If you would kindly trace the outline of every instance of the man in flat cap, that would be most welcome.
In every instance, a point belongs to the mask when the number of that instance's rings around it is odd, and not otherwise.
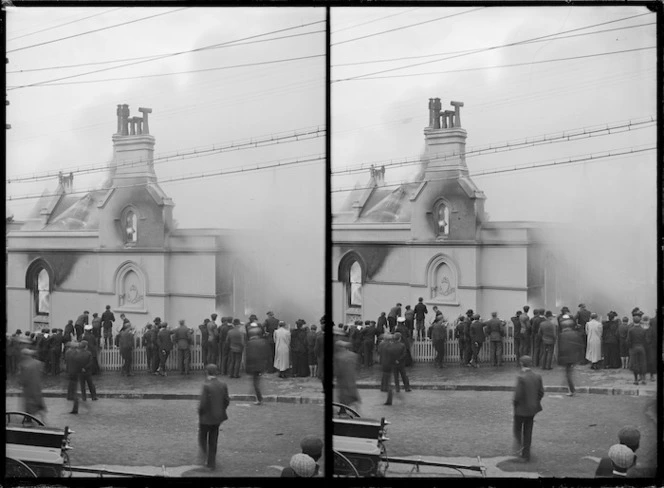
[[[541,401],[544,394],[543,382],[541,376],[531,371],[532,363],[530,356],[525,355],[520,358],[520,362],[522,369],[521,373],[518,377],[513,399],[514,413],[514,419],[513,430],[516,446],[521,455],[521,461],[525,462],[529,462],[531,457],[531,445],[533,425],[535,415],[542,410]]]
[[[307,435],[302,439],[300,444],[302,452],[301,454],[307,456],[312,459],[315,464],[312,476],[318,476],[320,467],[318,461],[322,455],[323,449],[323,441],[318,437],[311,435]],[[281,477],[302,477],[301,474],[296,473],[296,472],[291,464],[282,470]]]
[[[207,468],[213,471],[216,469],[216,458],[219,430],[221,423],[228,419],[227,411],[230,401],[227,385],[217,378],[218,372],[218,367],[214,364],[209,364],[205,366],[206,378],[200,397],[198,410],[199,418],[199,430],[198,439],[200,448]]]

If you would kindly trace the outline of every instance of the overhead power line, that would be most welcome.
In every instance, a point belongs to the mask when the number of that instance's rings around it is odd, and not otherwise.
[[[504,167],[477,173],[470,174],[471,178],[503,173],[538,169],[547,167],[562,166],[603,160],[604,159],[614,157],[635,155],[657,149],[656,145],[637,148],[633,147],[627,148],[621,148],[614,150],[578,156],[573,156],[566,159],[556,160],[551,160],[538,163],[530,163],[526,165],[520,165],[508,167]],[[381,188],[388,188],[392,187],[396,188],[405,184],[421,183],[425,181],[441,181],[448,178],[432,178],[413,181],[403,180],[401,182],[382,185]],[[348,192],[369,189],[373,186],[364,186],[362,187],[351,187],[332,189],[332,193]]]
[[[203,173],[186,175],[164,179],[157,183],[164,184],[231,175],[256,172],[271,169],[278,169],[290,167],[302,166],[326,160],[326,155],[322,154],[317,154],[289,160],[277,160],[264,163],[260,163],[250,167],[246,166]],[[30,195],[8,196],[6,200],[11,201],[55,197],[60,193],[43,193]],[[78,194],[85,194],[94,191],[101,191],[105,188],[88,188],[90,189],[73,191],[67,195]],[[114,186],[113,188],[130,188],[144,186],[144,184],[133,184],[129,185]]]
[[[275,30],[233,40],[201,47],[189,50],[166,54],[142,60],[135,61],[116,66],[99,69],[87,72],[34,83],[14,87],[9,89],[13,90],[23,88],[33,87],[88,75],[101,72],[118,69],[168,58],[180,55],[207,50],[247,40],[305,27],[325,22],[326,21],[322,20]]]
[[[119,59],[102,61],[91,62],[67,65],[33,68],[24,69],[12,71],[7,71],[7,74],[14,74],[61,69],[67,69],[98,65],[110,64],[129,61],[142,60],[147,60],[165,55],[164,53],[157,55],[153,55]],[[273,41],[324,33],[326,30],[317,30],[315,31],[288,35],[270,38],[244,42],[239,42],[221,46],[215,46],[208,49],[228,48],[266,42],[273,42]],[[179,53],[167,53],[165,54],[175,55]]]
[[[50,30],[54,29],[75,23],[112,12],[118,10],[122,9],[124,7],[119,7],[117,8],[111,9],[98,13],[85,17],[64,23],[49,27],[26,34],[11,38],[7,40],[9,42],[26,37],[30,36]]]
[[[331,43],[331,46],[337,46],[343,44],[384,34],[417,26],[438,21],[449,18],[467,14],[473,12],[486,8],[487,7],[479,7],[467,11],[439,17],[416,23],[398,27],[379,32],[366,35],[354,38],[339,42]]]
[[[403,11],[402,11],[385,16],[374,19],[345,27],[339,29],[332,32],[333,35],[343,31],[355,28],[361,26],[365,25],[389,18],[405,14],[421,8],[422,7],[416,7]]]
[[[385,63],[397,61],[409,60],[427,58],[457,54],[469,53],[475,51],[471,49],[466,50],[443,52],[421,55],[373,60],[366,60],[344,63],[338,63],[331,66],[333,68],[349,66],[374,64],[379,63]],[[630,29],[656,25],[656,22],[647,23],[601,30],[591,32],[574,34],[546,39],[537,39],[523,44],[534,44],[544,42],[549,42],[577,37],[600,34],[608,32],[619,31]]]
[[[504,48],[530,43],[536,40],[545,39],[572,32],[574,32],[600,26],[623,21],[647,15],[651,15],[651,12],[637,15],[591,25],[550,34],[499,45],[492,46],[487,48],[482,48],[433,60],[420,62],[373,72],[346,78],[336,79],[331,82],[351,81],[376,75],[410,68],[438,62],[462,57]]]
[[[524,139],[514,140],[472,148],[464,152],[463,156],[469,158],[538,146],[552,143],[574,141],[595,137],[616,134],[651,127],[655,124],[656,119],[652,116],[647,119],[635,121],[631,120],[613,124],[580,128],[556,133],[536,136]],[[429,160],[444,161],[458,158],[460,154],[444,154],[440,153],[426,156],[417,156],[398,160],[376,161],[346,167],[331,172],[332,177],[367,171],[371,166],[400,167],[421,164]]]
[[[6,53],[11,53],[58,42],[65,40],[74,38],[93,33],[139,22],[166,15],[187,9],[189,7],[183,7],[178,9],[177,9],[133,20],[120,23],[72,35],[23,47],[10,50]]]
[[[449,73],[462,72],[479,71],[488,69],[507,68],[533,65],[582,59],[634,52],[653,49],[656,49],[657,46],[644,47],[608,52],[561,58],[549,59],[527,62],[469,68],[464,68],[432,72],[405,74],[396,74],[381,76],[373,76],[357,79],[352,81],[358,81],[382,79],[411,77],[420,76],[437,75]]]
[[[162,155],[153,158],[153,164],[159,164],[171,161],[202,157],[221,153],[268,146],[317,138],[325,136],[327,129],[319,127],[313,127],[289,132],[256,137],[241,141],[235,141],[218,145],[193,148]],[[84,166],[22,176],[7,179],[7,183],[31,182],[55,178],[64,173],[78,175],[107,171],[112,161]],[[136,159],[117,164],[115,168],[131,167],[145,164],[145,159]]]
[[[273,60],[248,63],[235,65],[221,66],[209,68],[162,73],[151,74],[132,76],[82,81],[56,82],[38,86],[36,87],[48,87],[66,85],[89,84],[116,81],[121,81],[135,79],[141,79],[186,74],[207,72],[267,65],[276,64],[325,57],[325,54],[313,55]]]

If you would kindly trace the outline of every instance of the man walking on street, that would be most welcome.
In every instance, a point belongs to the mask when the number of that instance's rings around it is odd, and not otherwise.
[[[245,363],[245,369],[248,375],[252,375],[252,382],[256,398],[255,405],[262,405],[263,401],[263,397],[260,388],[260,383],[261,377],[267,369],[270,352],[269,345],[262,333],[259,335],[250,335],[249,340],[246,346]]]
[[[490,360],[493,366],[503,366],[503,340],[505,333],[504,326],[505,328],[505,322],[497,318],[498,313],[494,311],[491,314],[492,318],[486,322],[486,331],[489,337],[490,343]]]
[[[179,326],[174,333],[174,341],[177,345],[178,353],[178,359],[180,367],[180,373],[184,375],[189,375],[190,373],[189,369],[190,357],[190,345],[193,344],[193,340],[186,325],[184,320],[180,319],[179,322]]]
[[[67,399],[74,402],[71,414],[78,414],[79,406],[78,394],[79,382],[79,378],[83,365],[78,351],[79,343],[71,342],[68,344],[68,348],[65,354],[65,359],[67,368],[68,382]]]
[[[21,359],[18,366],[19,372],[19,383],[22,388],[22,392],[23,408],[26,413],[37,417],[44,422],[45,414],[47,409],[43,398],[42,389],[42,383],[43,363],[39,361],[34,357],[36,353],[33,349],[26,348],[21,349]]]
[[[213,364],[206,365],[206,380],[203,386],[198,409],[199,419],[199,433],[198,438],[201,451],[205,461],[205,466],[210,470],[214,471],[216,468],[216,457],[219,431],[221,423],[228,419],[227,411],[230,401],[227,385],[217,378],[218,371],[217,366]]]
[[[537,413],[542,411],[541,400],[544,394],[543,382],[541,376],[531,371],[532,359],[526,355],[520,358],[520,363],[522,368],[522,372],[518,377],[513,401],[514,409],[514,419],[513,432],[517,448],[520,451],[523,462],[529,462],[531,458],[531,444],[534,418]]]

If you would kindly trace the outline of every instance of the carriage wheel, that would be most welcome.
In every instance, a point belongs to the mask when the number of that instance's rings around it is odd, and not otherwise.
[[[339,408],[336,414],[338,418],[349,418],[351,419],[360,417],[360,414],[355,410],[347,405],[336,402],[332,402],[333,407]]]
[[[353,463],[344,455],[338,451],[333,450],[334,459],[334,463],[335,467],[338,463],[342,467],[347,467],[352,474],[348,476],[360,477],[360,475]]]
[[[24,412],[16,411],[10,411],[6,413],[6,425],[8,425],[11,421],[12,416],[22,417],[21,424],[24,424],[35,421],[39,426],[45,426],[44,422],[38,418],[30,414]]]
[[[19,460],[7,457],[6,456],[5,473],[5,477],[10,478],[37,478],[37,474],[27,465],[23,462]]]

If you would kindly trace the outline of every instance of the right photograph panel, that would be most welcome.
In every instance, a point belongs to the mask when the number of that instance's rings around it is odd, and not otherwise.
[[[473,7],[331,8],[331,72],[332,312],[334,344],[334,476],[365,477],[502,477],[535,478],[655,477],[656,465],[658,343],[662,338],[657,312],[657,152],[656,13],[643,6],[559,7]]]

